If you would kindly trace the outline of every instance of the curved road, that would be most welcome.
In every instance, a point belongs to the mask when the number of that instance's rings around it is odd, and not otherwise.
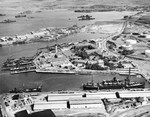
[[[113,34],[106,38],[107,39],[102,40],[102,42],[98,42],[100,43],[98,44],[102,46],[99,48],[103,49],[101,50],[107,52],[108,55],[112,55],[117,56],[116,54],[110,51],[109,50],[106,45],[107,41],[113,38],[114,37],[119,35],[122,34],[127,25],[127,20],[123,22],[122,25],[121,29],[117,32]]]

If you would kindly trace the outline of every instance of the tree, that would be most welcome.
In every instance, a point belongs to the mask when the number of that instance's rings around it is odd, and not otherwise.
[[[102,67],[97,63],[93,64],[86,64],[86,65],[85,69],[98,70],[106,70],[107,68]]]
[[[76,55],[82,58],[82,59],[86,59],[89,58],[89,57],[85,50],[81,51],[79,50],[77,51],[76,51],[75,55]]]
[[[117,65],[119,65],[116,67],[120,68],[124,68],[124,67],[120,61]]]
[[[123,50],[122,53],[122,55],[129,55],[134,53],[134,51],[132,50]]]

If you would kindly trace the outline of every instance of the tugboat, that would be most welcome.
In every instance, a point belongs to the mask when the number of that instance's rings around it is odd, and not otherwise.
[[[36,92],[41,92],[42,90],[42,86],[38,86],[37,88],[31,88],[19,89],[15,88],[11,90],[9,90],[9,93],[21,93],[25,92],[23,93]]]
[[[93,79],[90,83],[90,81],[85,84],[82,85],[84,91],[85,90],[91,90],[106,89],[131,89],[136,88],[134,89],[139,88],[145,88],[145,82],[141,83],[135,82],[131,82],[130,79],[130,69],[129,72],[129,76],[127,76],[127,78],[123,80],[120,80],[115,77],[111,80],[104,80],[100,83],[93,83]]]
[[[93,20],[96,19],[91,17],[93,16],[88,15],[82,15],[78,17],[76,17],[80,20]]]

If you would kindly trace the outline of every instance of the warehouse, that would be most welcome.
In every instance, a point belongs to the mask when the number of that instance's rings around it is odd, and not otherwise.
[[[103,104],[100,98],[71,98],[69,101],[71,110],[73,108],[101,108]]]
[[[63,101],[68,101],[70,97],[71,98],[75,98],[82,97],[82,94],[78,93],[80,94],[56,94],[48,95],[48,101],[58,101],[56,100]]]
[[[39,102],[34,104],[34,110],[39,110],[52,109],[66,109],[67,107],[67,102],[65,101],[54,101],[50,102],[45,102],[47,103],[41,102],[42,103]]]

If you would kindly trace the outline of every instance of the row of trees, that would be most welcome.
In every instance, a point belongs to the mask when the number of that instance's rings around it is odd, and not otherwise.
[[[87,62],[85,69],[98,70],[107,70],[108,68],[107,67],[103,67],[101,66],[97,63],[93,64],[88,64]]]

